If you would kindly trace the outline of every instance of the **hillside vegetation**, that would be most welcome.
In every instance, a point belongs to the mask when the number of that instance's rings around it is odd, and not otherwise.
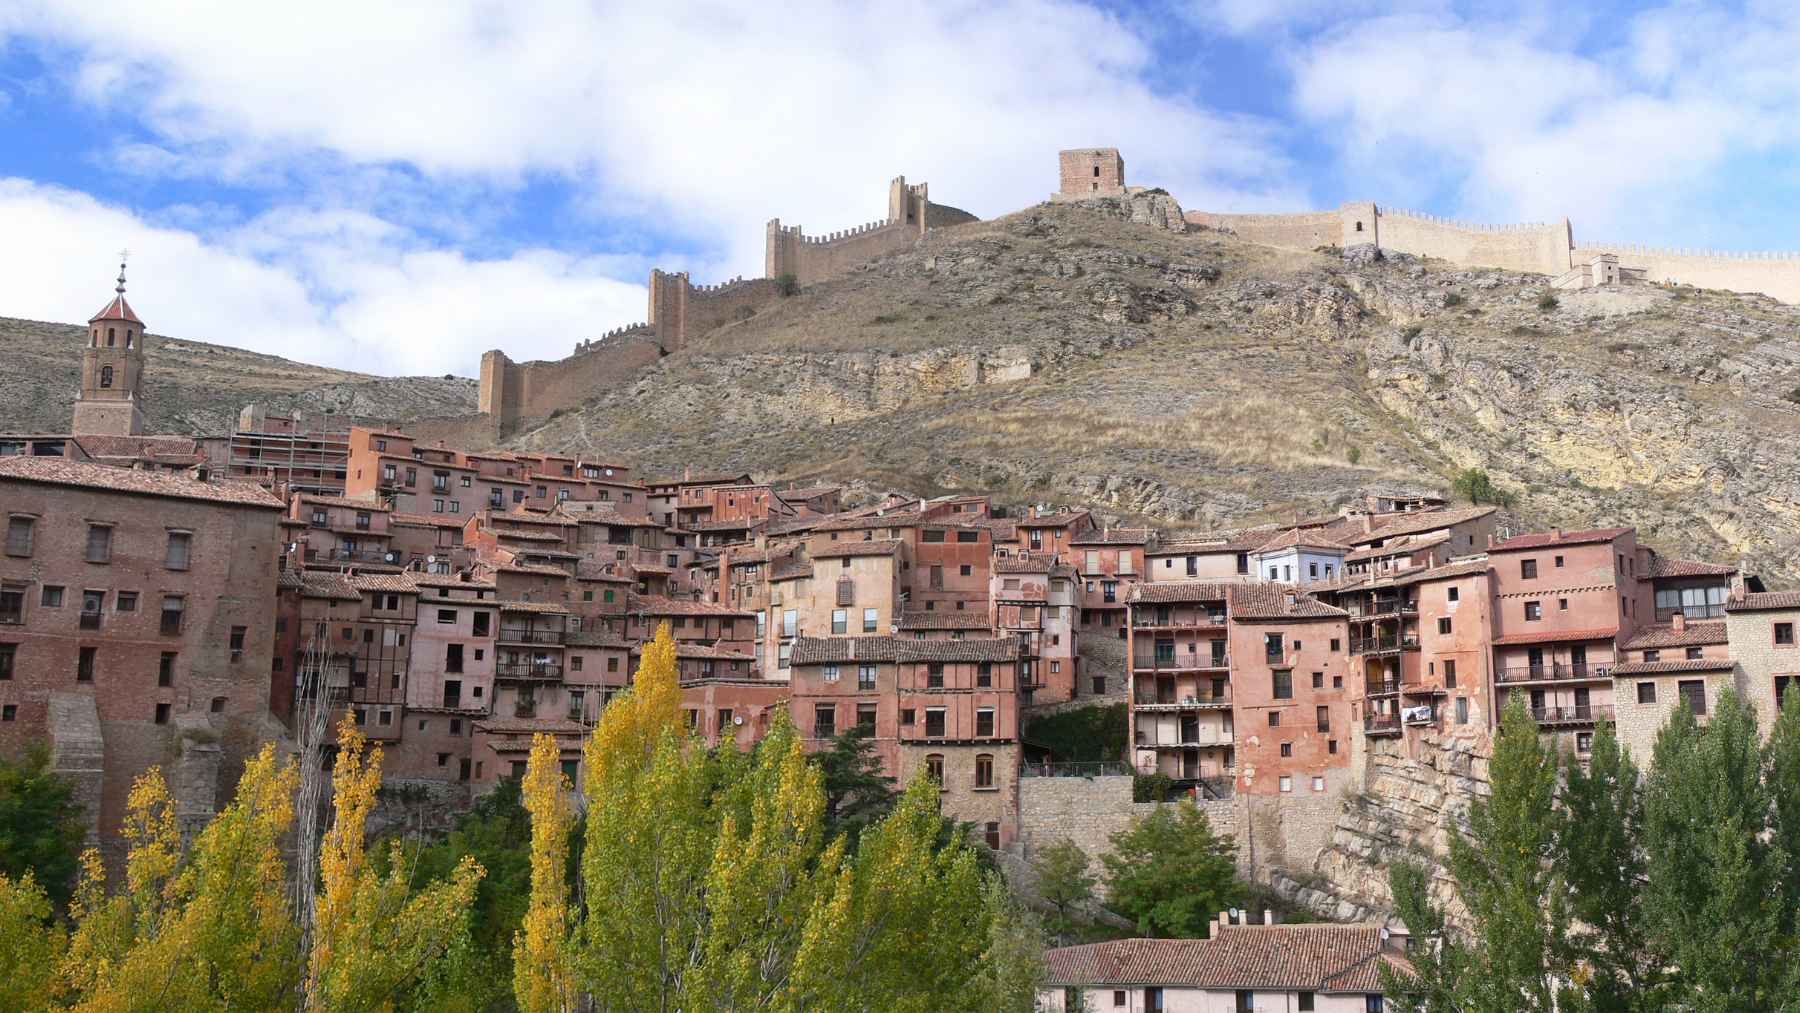
[[[298,408],[370,420],[464,414],[476,410],[475,383],[469,379],[422,377],[387,378],[311,365],[225,346],[152,335],[145,378],[148,432],[229,435],[244,404],[259,403],[280,411]],[[0,431],[67,432],[79,383],[80,356],[86,332],[83,327],[0,317]]]

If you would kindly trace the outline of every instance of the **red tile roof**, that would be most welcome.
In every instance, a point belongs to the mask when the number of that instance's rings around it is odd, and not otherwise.
[[[1260,582],[1232,585],[1228,602],[1228,613],[1233,620],[1270,619],[1278,620],[1343,618],[1348,615],[1345,610],[1321,602],[1304,594],[1285,584]]]
[[[905,611],[899,624],[900,630],[909,631],[991,629],[988,623],[988,614],[984,611],[960,610],[951,609],[943,611],[909,610]]]
[[[1066,512],[1016,519],[1015,526],[1021,528],[1045,528],[1069,526],[1083,519],[1091,516],[1087,510],[1075,510]]]
[[[1218,927],[1215,939],[1129,939],[1048,950],[1045,955],[1050,985],[1157,986],[1223,990],[1241,989],[1331,992],[1381,992],[1379,967],[1386,963],[1404,969],[1404,961],[1383,951],[1380,926],[1369,924],[1307,924]]]
[[[122,321],[141,324],[142,322],[128,304],[122,290],[105,306],[90,319],[89,323],[108,321]]]
[[[1704,658],[1700,659],[1680,659],[1651,662],[1630,662],[1617,664],[1611,667],[1611,675],[1619,676],[1650,675],[1734,670],[1734,663],[1731,659]]]
[[[51,457],[9,456],[0,458],[0,481],[10,480],[84,488],[130,495],[141,495],[208,502],[222,505],[282,509],[286,506],[271,493],[254,484],[234,481],[206,482],[176,474],[104,466]]]
[[[1291,528],[1261,545],[1254,551],[1261,553],[1301,547],[1348,552],[1350,547],[1311,531],[1303,531],[1299,528]]]
[[[569,611],[566,605],[546,602],[520,601],[502,601],[494,603],[503,611],[538,614],[567,615]]]
[[[1159,539],[1156,544],[1146,551],[1148,555],[1194,554],[1223,552],[1252,551],[1265,543],[1282,529],[1271,524],[1229,531],[1206,533],[1195,533]]]
[[[471,576],[465,579],[455,574],[414,573],[413,578],[415,583],[421,586],[436,587],[465,588],[480,590],[494,590],[496,585],[492,580],[485,580]]]
[[[465,519],[438,515],[394,512],[390,516],[390,525],[405,526],[462,529],[465,525]]]
[[[1129,603],[1177,603],[1227,600],[1235,584],[1226,582],[1187,580],[1174,581],[1153,581],[1139,583],[1132,588],[1127,599]]]
[[[1446,531],[1439,531],[1419,536],[1406,536],[1381,546],[1369,546],[1350,553],[1343,559],[1347,563],[1410,553],[1431,547],[1448,541],[1451,535]]]
[[[375,498],[362,499],[318,494],[303,493],[296,496],[301,503],[350,508],[358,510],[374,512],[389,512],[389,507],[383,502]]]
[[[1153,533],[1150,528],[1108,528],[1094,530],[1071,539],[1070,544],[1074,546],[1101,545],[1143,545],[1149,542]]]
[[[1652,627],[1639,633],[1622,646],[1627,650],[1654,649],[1668,647],[1713,645],[1727,643],[1725,622],[1720,621],[1708,622],[1689,622],[1683,630],[1678,632],[1671,626]]]
[[[902,544],[900,540],[888,539],[878,540],[825,542],[811,552],[812,557],[818,559],[828,558],[890,556],[898,552]]]
[[[1572,531],[1554,531],[1529,533],[1516,536],[1489,547],[1489,553],[1526,550],[1558,546],[1609,542],[1633,530],[1628,527],[1611,527]]]
[[[999,574],[1028,574],[1047,573],[1056,568],[1068,569],[1055,554],[1022,552],[1008,557],[993,559],[991,566],[992,572]]]
[[[655,596],[643,596],[632,593],[628,602],[628,612],[654,616],[693,615],[713,615],[735,617],[753,617],[755,612],[737,609],[725,604]]]
[[[1010,661],[1017,659],[1018,643],[1013,637],[930,640],[884,636],[862,637],[796,638],[790,659],[793,665],[822,664],[868,661],[921,662]]]
[[[1357,544],[1432,531],[1485,517],[1496,512],[1497,508],[1492,506],[1473,506],[1459,509],[1429,510],[1412,512],[1396,515],[1387,523],[1376,526],[1373,531],[1352,533],[1345,539],[1353,544]]]
[[[1721,564],[1692,560],[1672,559],[1657,555],[1654,560],[1649,572],[1640,576],[1640,580],[1705,576],[1729,576],[1737,573],[1737,567],[1729,564]]]
[[[820,531],[836,531],[915,527],[926,521],[921,510],[895,511],[879,515],[857,516],[838,515],[824,520],[817,524],[814,529]],[[932,523],[949,523],[939,518]]]
[[[1726,611],[1732,613],[1771,610],[1800,609],[1800,591],[1778,591],[1774,592],[1750,592],[1740,599],[1734,599],[1726,603]]]
[[[1491,642],[1495,645],[1512,645],[1570,641],[1582,641],[1614,638],[1618,631],[1617,627],[1539,631],[1510,634],[1493,638]]]

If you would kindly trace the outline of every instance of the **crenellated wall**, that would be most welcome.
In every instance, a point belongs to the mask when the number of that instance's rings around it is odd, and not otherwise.
[[[478,408],[491,419],[498,436],[513,432],[524,424],[545,419],[558,410],[581,404],[602,390],[631,383],[639,372],[656,362],[663,353],[647,325],[638,325],[610,333],[602,341],[586,343],[573,355],[561,360],[514,363],[499,349],[482,355]]]
[[[1623,267],[1643,270],[1646,281],[1767,295],[1786,303],[1800,303],[1800,253],[1784,252],[1725,253],[1707,250],[1651,248],[1629,244],[1583,242],[1574,244],[1574,260],[1585,261],[1605,252],[1616,255]]]
[[[1378,208],[1376,230],[1378,244],[1382,249],[1447,260],[1457,264],[1552,275],[1560,274],[1571,267],[1572,234],[1568,221],[1510,225],[1484,225],[1451,220],[1412,211]]]

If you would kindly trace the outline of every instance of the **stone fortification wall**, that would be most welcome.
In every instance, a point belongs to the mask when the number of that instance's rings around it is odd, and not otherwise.
[[[646,324],[611,333],[598,342],[586,344],[571,357],[555,361],[512,362],[501,350],[491,350],[482,356],[478,409],[492,418],[494,427],[502,434],[516,430],[521,424],[546,418],[554,412],[583,402],[600,390],[626,385],[641,371],[656,362],[663,352]]]
[[[1132,802],[1133,777],[1127,775],[1089,777],[1024,777],[1019,780],[1020,853],[1029,862],[1037,852],[1063,838],[1071,839],[1089,855],[1096,873],[1103,874],[1099,856],[1110,853],[1110,836],[1129,827],[1132,821],[1155,810],[1161,804]],[[1236,799],[1201,801],[1199,805],[1217,835],[1237,841],[1240,867],[1247,867],[1247,844],[1241,831],[1242,821]]]
[[[1375,240],[1382,249],[1447,260],[1461,265],[1488,267],[1524,272],[1557,275],[1569,269],[1572,243],[1568,222],[1538,224],[1490,226],[1449,220],[1410,211],[1382,208],[1378,210]]]
[[[792,277],[801,285],[808,285],[840,275],[853,268],[874,259],[911,248],[924,233],[920,224],[901,221],[879,221],[817,237],[805,235],[799,226],[785,227],[776,218],[767,225],[766,274],[772,278]]]
[[[1621,265],[1644,270],[1645,281],[1768,295],[1786,303],[1800,303],[1800,253],[1724,253],[1698,250],[1650,248],[1628,244],[1582,242],[1574,245],[1574,260],[1584,261],[1605,252],[1619,256]]]
[[[682,347],[691,338],[707,334],[721,327],[750,317],[764,306],[781,298],[781,285],[774,279],[744,279],[740,277],[718,285],[690,287],[684,331],[679,338]]]
[[[1184,217],[1189,224],[1213,229],[1228,230],[1248,241],[1264,245],[1311,251],[1322,246],[1336,245],[1339,241],[1340,212],[1328,211],[1293,214],[1221,214],[1202,211],[1188,211]]]

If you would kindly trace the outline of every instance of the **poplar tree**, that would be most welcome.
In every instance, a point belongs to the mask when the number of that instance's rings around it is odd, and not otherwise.
[[[29,1010],[51,1008],[56,991],[56,964],[65,944],[62,931],[51,919],[52,904],[48,894],[36,881],[33,873],[28,872],[16,879],[0,872],[0,1010]]]
[[[574,991],[569,959],[569,927],[568,890],[565,878],[569,840],[573,817],[566,797],[570,787],[560,769],[560,750],[553,736],[541,733],[535,736],[522,788],[524,804],[531,816],[531,878],[528,909],[514,940],[514,993],[520,1010],[526,1013],[558,1013],[574,1008]]]
[[[1394,900],[1394,912],[1410,933],[1412,948],[1408,956],[1414,973],[1400,973],[1384,962],[1379,967],[1384,993],[1391,1008],[1416,1013],[1457,1013],[1475,1008],[1464,995],[1473,983],[1469,977],[1472,959],[1469,951],[1447,928],[1445,916],[1429,897],[1430,874],[1416,862],[1401,859],[1389,867],[1389,887]]]

